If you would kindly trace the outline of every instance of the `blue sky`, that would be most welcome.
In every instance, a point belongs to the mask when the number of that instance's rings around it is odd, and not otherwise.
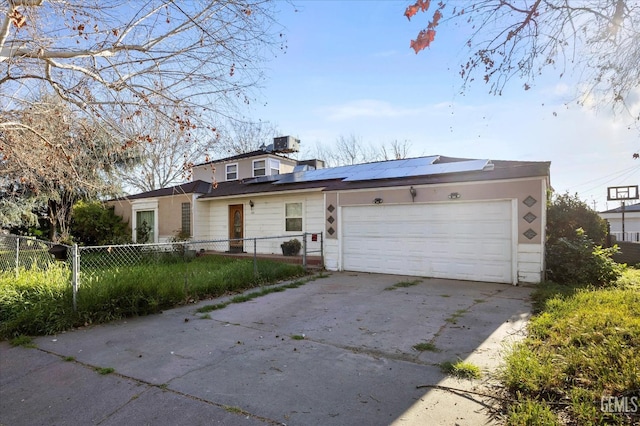
[[[419,14],[409,22],[403,14],[407,1],[299,1],[293,6],[282,2],[277,20],[285,26],[288,39],[288,51],[268,64],[267,79],[250,113],[251,118],[272,122],[284,134],[294,135],[302,140],[303,153],[318,144],[334,145],[339,137],[353,135],[374,146],[397,140],[411,142],[411,156],[438,154],[448,156],[510,160],[552,161],[551,182],[556,192],[578,192],[582,199],[601,210],[617,207],[619,202],[606,202],[606,186],[636,185],[640,179],[640,160],[632,160],[632,153],[639,149],[640,138],[637,130],[628,130],[629,119],[613,116],[607,108],[597,110],[565,105],[574,95],[575,85],[570,78],[559,79],[560,70],[551,69],[527,91],[523,90],[524,81],[512,80],[503,96],[488,95],[488,86],[480,82],[460,95],[461,80],[458,74],[459,64],[465,60],[464,35],[452,27],[440,27],[434,45],[417,55],[409,46],[410,41],[427,23],[431,14]]]

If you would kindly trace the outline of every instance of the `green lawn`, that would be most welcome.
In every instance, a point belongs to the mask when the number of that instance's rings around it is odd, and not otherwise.
[[[0,273],[0,338],[9,338],[20,335],[32,335],[51,334],[77,326],[94,323],[100,323],[131,316],[151,314],[192,301],[240,291],[281,280],[304,275],[302,266],[258,260],[258,276],[254,275],[254,265],[252,260],[240,260],[217,256],[202,256],[187,262],[156,262],[152,264],[134,266],[85,269],[80,276],[80,286],[77,296],[77,312],[73,312],[73,299],[69,268],[64,264],[51,264],[46,269],[34,268],[21,270],[17,278],[14,271]]]
[[[584,288],[543,283],[534,295],[536,313],[528,327],[529,335],[522,343],[515,346],[507,356],[503,377],[504,383],[517,402],[508,406],[508,425],[548,425],[569,423],[578,425],[633,424],[640,421],[640,270],[628,269],[614,287],[606,288]],[[611,399],[624,404],[626,396],[627,409],[625,413],[610,413]],[[633,400],[638,403],[635,414]]]

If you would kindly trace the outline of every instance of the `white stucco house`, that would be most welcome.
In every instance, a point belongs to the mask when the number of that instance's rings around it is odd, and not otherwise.
[[[625,205],[624,210],[624,234],[623,231],[623,211],[622,206],[598,213],[600,217],[608,221],[610,228],[610,235],[614,236],[617,241],[621,241],[640,242],[640,203]]]
[[[129,220],[133,230],[142,216],[154,223],[155,241],[162,241],[187,225],[193,240],[215,240],[231,238],[253,238],[309,232],[323,234],[325,267],[329,270],[345,270],[507,283],[536,283],[543,279],[547,191],[550,186],[550,162],[542,162],[452,158],[439,155],[328,168],[319,160],[300,162],[272,151],[260,150],[197,165],[193,170],[194,182],[148,193],[134,195],[111,201],[117,213]],[[278,244],[259,249],[266,254],[280,252]]]

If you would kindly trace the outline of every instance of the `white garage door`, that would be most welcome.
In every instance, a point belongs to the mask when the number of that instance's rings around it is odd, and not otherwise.
[[[342,212],[342,264],[344,270],[482,281],[512,283],[512,209],[510,200],[489,202],[462,202],[439,204],[380,205],[343,207]]]

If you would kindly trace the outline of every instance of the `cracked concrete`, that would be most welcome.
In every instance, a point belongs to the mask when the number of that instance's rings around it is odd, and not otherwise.
[[[411,287],[389,288],[408,277],[353,273],[332,273],[329,277],[209,313],[210,320],[195,312],[198,307],[218,303],[222,300],[206,301],[153,315],[36,338],[36,349],[10,347],[7,342],[0,342],[0,425],[126,424],[131,425],[223,424],[228,425],[279,424],[301,425],[412,424],[462,425],[497,424],[486,405],[493,402],[481,397],[419,386],[434,385],[485,391],[496,383],[491,374],[499,366],[505,345],[520,337],[530,311],[529,297],[531,288],[489,283],[426,279]],[[438,363],[465,359],[481,367],[485,373],[483,380],[463,381],[442,376]],[[426,342],[434,344],[438,351],[417,352],[412,346]],[[94,367],[114,367],[115,372],[106,376],[96,373]],[[304,336],[303,340],[292,339],[293,335]]]

